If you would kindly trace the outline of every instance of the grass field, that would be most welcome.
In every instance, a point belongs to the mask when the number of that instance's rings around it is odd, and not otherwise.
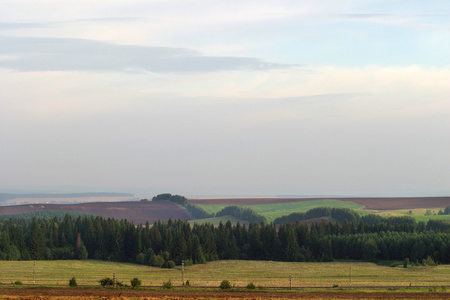
[[[356,203],[347,201],[331,200],[317,200],[313,201],[309,201],[286,203],[274,204],[252,205],[244,205],[241,207],[247,207],[252,209],[256,212],[266,217],[266,218],[269,223],[273,221],[275,218],[283,216],[288,215],[295,212],[305,212],[313,208],[318,207],[325,207],[348,208],[356,210],[360,213],[364,214],[364,206]],[[215,213],[223,209],[226,205],[197,205],[206,211],[210,213]]]
[[[350,283],[350,262],[318,263],[298,263],[263,261],[218,261],[205,264],[185,267],[184,279],[190,281],[191,287],[201,286],[218,287],[222,280],[228,280],[237,287],[245,287],[249,282],[253,282],[257,287],[289,287],[289,275],[291,275],[292,287],[331,287],[335,285],[346,288]],[[162,286],[162,283],[171,280],[174,286],[181,286],[181,268],[171,269],[164,269],[132,264],[91,261],[37,261],[35,268],[35,279],[36,285],[54,286],[67,286],[70,278],[75,277],[79,285],[99,285],[98,281],[103,278],[116,276],[117,280],[129,285],[132,278],[137,277],[142,280],[143,286]],[[441,286],[450,284],[450,265],[444,265],[432,267],[416,267],[405,269],[401,267],[389,267],[381,266],[371,263],[351,262],[352,282],[352,287],[383,286]],[[33,262],[0,261],[0,284],[9,284],[19,281],[27,285],[33,283]]]

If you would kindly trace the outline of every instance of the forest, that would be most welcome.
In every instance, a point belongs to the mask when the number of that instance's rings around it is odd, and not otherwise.
[[[298,221],[281,224],[251,223],[247,225],[225,223],[215,227],[211,224],[191,224],[186,221],[170,220],[166,223],[159,222],[136,225],[126,220],[107,219],[97,216],[74,216],[66,215],[62,218],[33,218],[29,220],[15,217],[0,220],[0,260],[33,260],[90,259],[136,263],[171,268],[183,261],[187,264],[227,259],[291,261],[331,261],[335,259],[353,259],[367,261],[390,260],[407,260],[416,264],[429,264],[450,263],[450,224],[442,221],[417,222],[411,217],[398,217],[384,218],[372,215],[358,217],[327,223],[323,221],[309,226]],[[318,215],[318,211],[331,213],[339,220],[339,210],[327,208],[320,208],[305,214]],[[351,210],[343,209],[340,214],[355,216]]]

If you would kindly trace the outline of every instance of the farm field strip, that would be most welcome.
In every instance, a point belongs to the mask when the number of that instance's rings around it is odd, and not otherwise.
[[[184,280],[189,280],[192,287],[219,287],[221,280],[229,280],[235,287],[244,287],[252,281],[257,287],[289,287],[290,283],[289,278],[290,274],[292,287],[330,287],[335,286],[346,287],[350,285],[349,271],[350,263],[346,262],[320,263],[301,263],[262,261],[219,261],[185,267]],[[181,269],[164,269],[140,265],[97,261],[37,261],[35,268],[35,279],[37,285],[55,286],[67,286],[70,278],[75,277],[79,285],[92,286],[99,286],[99,280],[105,277],[112,278],[114,273],[118,281],[129,285],[132,278],[137,277],[142,281],[143,286],[162,286],[162,283],[170,280],[174,286],[181,286]],[[371,263],[351,262],[352,282],[352,287],[401,286],[405,287],[414,286],[439,286],[448,285],[450,281],[450,265],[443,265],[432,267],[396,268],[380,266]],[[23,284],[33,284],[33,261],[0,261],[0,284],[10,284],[20,280]]]

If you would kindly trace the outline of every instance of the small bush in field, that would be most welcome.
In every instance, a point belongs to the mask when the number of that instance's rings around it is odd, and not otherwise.
[[[13,283],[16,285],[20,285],[24,284],[20,281],[17,281]]]
[[[99,281],[101,286],[105,287],[106,286],[113,286],[113,279],[109,278],[110,277],[106,277],[104,278]]]
[[[230,282],[227,280],[223,280],[220,285],[219,287],[223,290],[224,289],[231,289],[231,287],[232,287]]]
[[[169,281],[165,282],[163,282],[163,288],[167,289],[171,289],[172,287],[172,283],[170,279]]]
[[[131,281],[130,279],[131,285],[133,288],[137,288],[141,287],[142,283],[141,280],[140,280],[137,278],[133,278]]]
[[[250,282],[247,286],[246,288],[249,289],[255,289],[256,287],[254,283],[252,282]]]
[[[71,277],[73,278],[69,280],[69,286],[72,287],[77,287],[76,277],[75,279],[75,277]]]

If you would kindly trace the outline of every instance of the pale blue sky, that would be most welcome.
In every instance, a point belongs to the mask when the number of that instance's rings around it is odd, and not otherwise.
[[[368,194],[437,195],[450,193],[450,5],[450,1],[378,1],[374,0],[270,1],[130,1],[116,0],[102,1],[0,0],[0,188],[75,186],[106,190],[168,192],[190,195],[223,194],[290,194]]]

